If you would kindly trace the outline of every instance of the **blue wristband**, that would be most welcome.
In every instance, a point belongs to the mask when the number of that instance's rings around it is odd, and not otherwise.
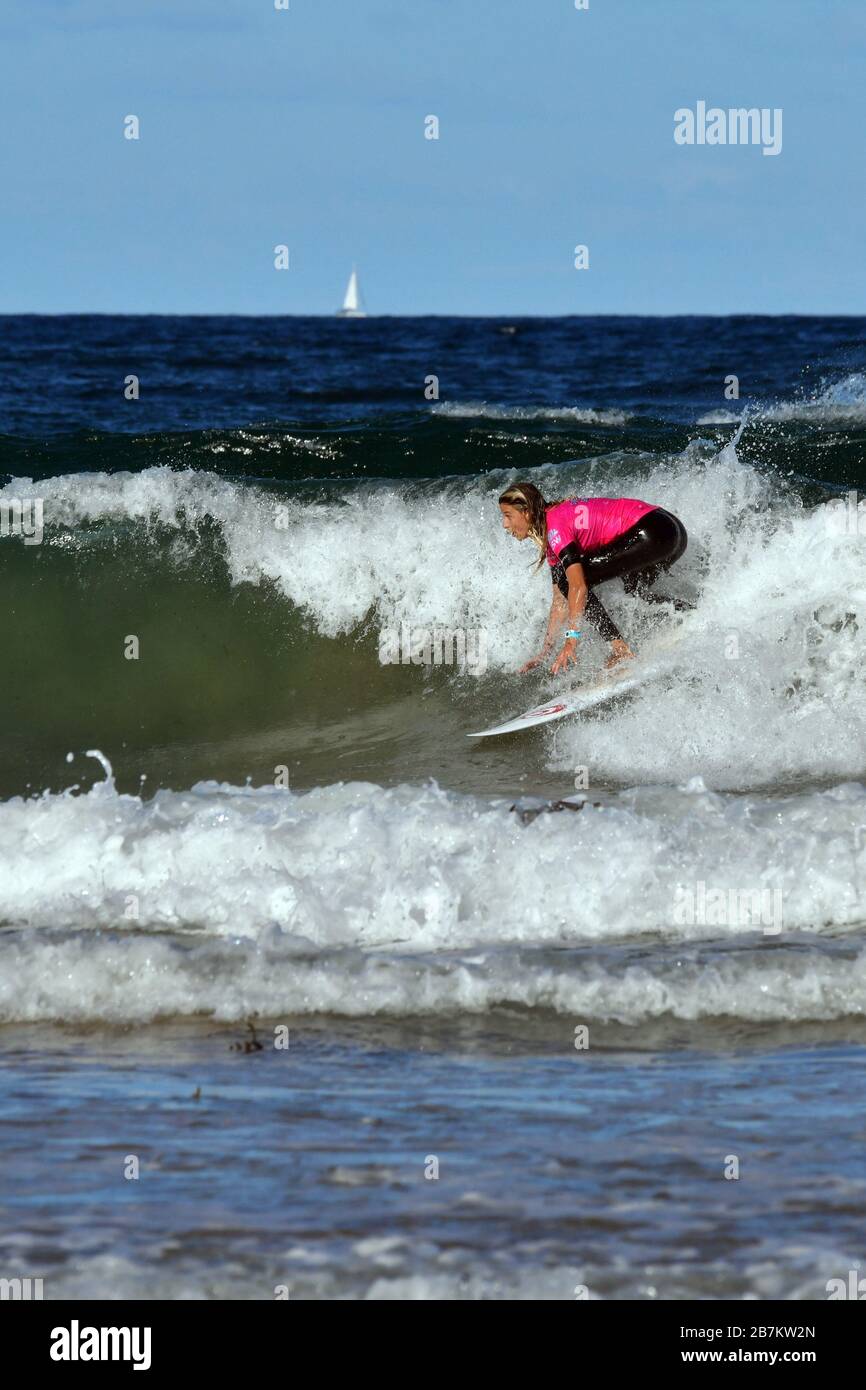
[[[566,638],[581,638],[583,634],[581,631],[575,630],[566,630],[565,634]]]

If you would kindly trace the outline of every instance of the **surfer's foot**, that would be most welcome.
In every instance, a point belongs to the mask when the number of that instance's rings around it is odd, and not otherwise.
[[[611,642],[612,654],[606,663],[606,669],[610,669],[616,665],[621,661],[634,658],[635,654],[625,641],[619,639]]]

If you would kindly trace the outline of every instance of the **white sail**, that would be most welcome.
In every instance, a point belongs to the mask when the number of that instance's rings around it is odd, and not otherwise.
[[[342,308],[339,312],[340,316],[364,317],[366,312],[360,307],[360,294],[357,273],[353,267],[349,280]]]
[[[359,307],[359,297],[357,273],[353,268],[349,281],[343,304],[344,311],[357,311]]]

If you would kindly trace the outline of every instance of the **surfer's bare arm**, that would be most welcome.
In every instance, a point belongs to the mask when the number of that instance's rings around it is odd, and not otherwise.
[[[565,597],[554,584],[550,613],[541,653],[524,664],[520,669],[521,674],[535,668],[544,661],[555,643],[555,636],[567,613],[567,602]]]
[[[567,630],[576,630],[585,608],[588,594],[588,589],[583,568],[580,563],[574,563],[565,568],[565,577],[568,583],[567,611],[568,615]],[[577,660],[577,639],[566,637],[564,644],[551,669],[552,674],[556,674]]]
[[[568,583],[568,606],[569,628],[576,628],[577,621],[583,614],[586,604],[588,592],[583,566],[579,562],[569,566],[565,571],[566,579]]]

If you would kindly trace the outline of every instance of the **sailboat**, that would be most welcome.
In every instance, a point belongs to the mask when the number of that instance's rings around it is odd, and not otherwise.
[[[360,294],[356,269],[353,267],[349,280],[342,308],[337,315],[341,317],[366,317],[365,310],[360,307]]]

